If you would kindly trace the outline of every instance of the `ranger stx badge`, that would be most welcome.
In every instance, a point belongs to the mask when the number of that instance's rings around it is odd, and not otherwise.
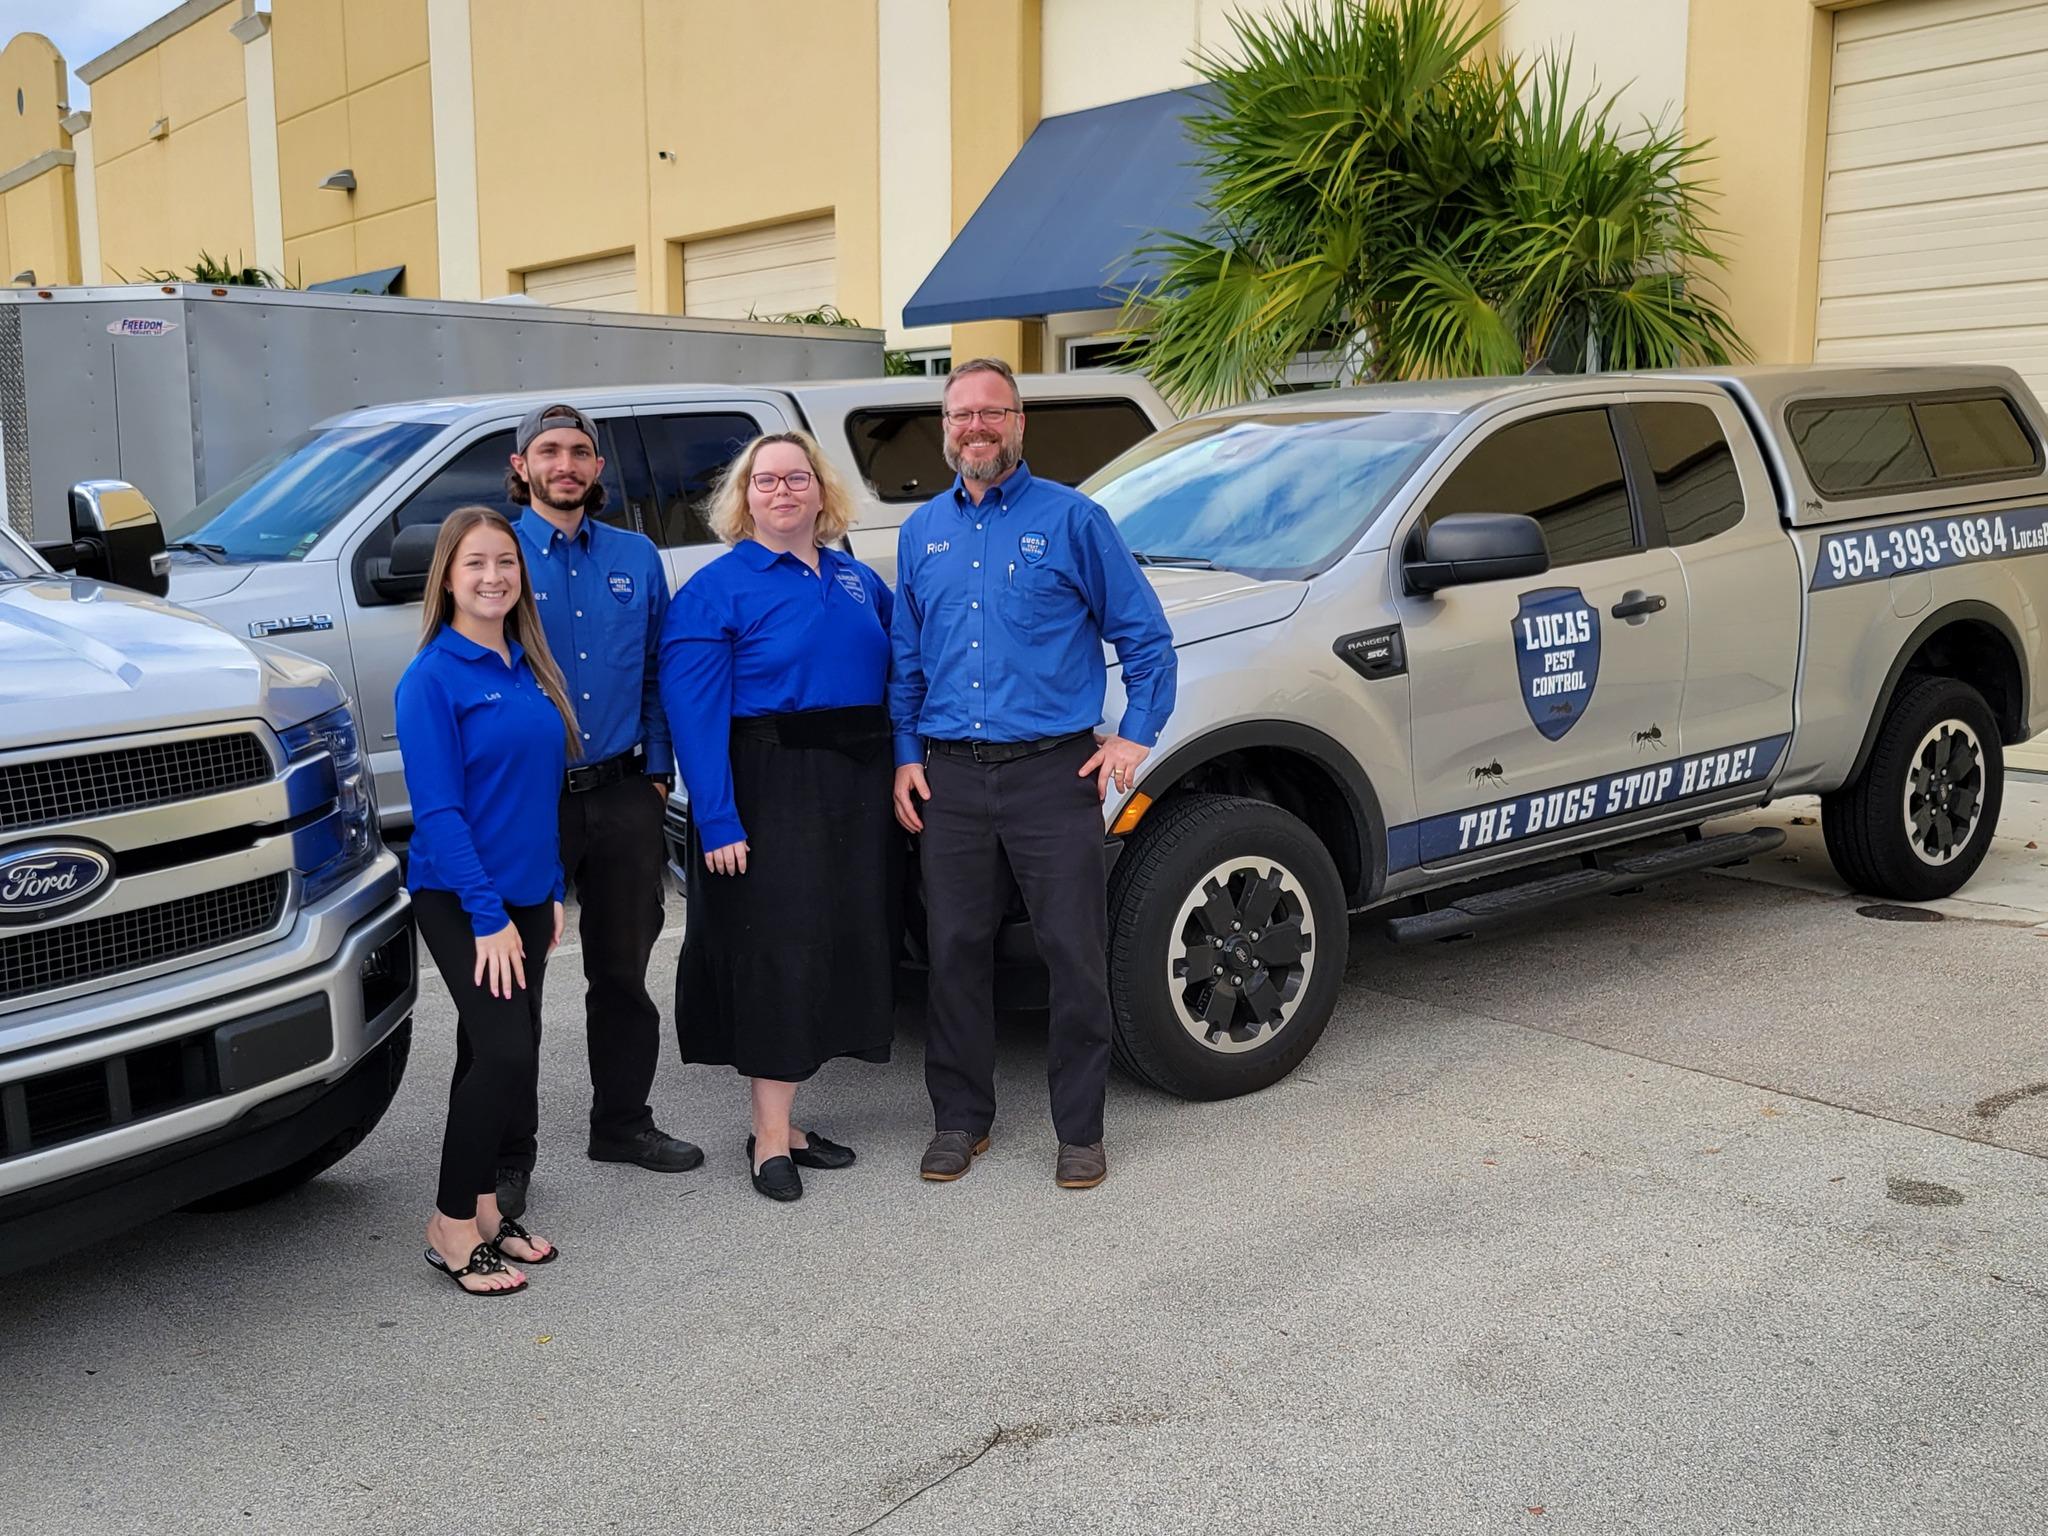
[[[0,924],[25,922],[86,900],[109,879],[113,866],[110,856],[85,844],[46,844],[0,853]]]

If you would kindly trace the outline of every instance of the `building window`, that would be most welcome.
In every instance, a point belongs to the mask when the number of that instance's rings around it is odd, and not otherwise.
[[[950,373],[952,365],[950,349],[946,348],[904,350],[899,354],[906,364],[902,371],[904,375],[919,376],[942,376]]]
[[[1067,338],[1064,344],[1064,371],[1104,368],[1123,368],[1135,365],[1143,345],[1149,336],[1096,335]]]

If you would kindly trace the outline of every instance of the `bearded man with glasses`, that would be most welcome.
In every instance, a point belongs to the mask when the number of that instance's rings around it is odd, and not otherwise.
[[[930,959],[925,1073],[936,1125],[919,1170],[928,1181],[957,1180],[987,1147],[994,1114],[994,947],[1007,896],[1006,865],[1020,890],[1049,979],[1048,1077],[1059,1144],[1054,1176],[1059,1188],[1093,1188],[1107,1176],[1102,1126],[1112,1024],[1106,978],[1106,899],[1102,805],[1111,782],[1126,792],[1171,714],[1177,663],[1162,606],[1104,509],[1072,489],[1033,477],[1023,458],[1025,415],[1010,367],[996,359],[974,359],[951,372],[944,396],[945,455],[955,483],[911,515],[900,528],[889,706],[895,745],[895,816],[919,837]],[[1115,730],[1104,729],[1105,640],[1117,650],[1125,701]]]

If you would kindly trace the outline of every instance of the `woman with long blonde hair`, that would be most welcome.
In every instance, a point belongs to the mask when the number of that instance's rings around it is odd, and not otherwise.
[[[729,1065],[751,1080],[752,1135],[746,1144],[755,1188],[773,1200],[795,1200],[804,1192],[797,1168],[838,1169],[854,1161],[853,1150],[790,1124],[796,1087],[837,1056],[886,1062],[891,1048],[902,841],[891,815],[891,752],[885,695],[892,595],[877,574],[837,548],[853,512],[846,489],[807,434],[788,432],[756,438],[733,462],[714,496],[713,527],[732,549],[693,575],[669,608],[661,648],[661,690],[690,799],[689,918],[676,986],[677,1027],[684,1061]]]
[[[435,1208],[427,1226],[426,1261],[473,1296],[507,1296],[528,1286],[520,1267],[549,1263],[557,1250],[500,1212],[494,1187],[500,1145],[533,1135],[537,1122],[538,1048],[545,960],[562,933],[564,884],[557,851],[557,797],[578,738],[574,713],[541,627],[518,540],[502,513],[471,505],[452,511],[440,529],[424,595],[420,651],[397,685],[396,714],[414,823],[407,876],[420,933],[457,1006],[458,1042]]]

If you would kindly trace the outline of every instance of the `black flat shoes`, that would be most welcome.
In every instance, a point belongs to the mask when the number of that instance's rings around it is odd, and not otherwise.
[[[815,1132],[805,1132],[809,1145],[803,1148],[793,1148],[789,1155],[795,1167],[817,1170],[835,1170],[851,1166],[857,1158],[853,1149],[834,1142]],[[750,1136],[746,1144],[748,1158],[751,1167],[755,1139]]]
[[[757,1192],[780,1203],[794,1201],[802,1197],[803,1189],[800,1177],[790,1156],[778,1156],[769,1159],[751,1173],[752,1183]],[[748,1158],[751,1166],[751,1141]]]

